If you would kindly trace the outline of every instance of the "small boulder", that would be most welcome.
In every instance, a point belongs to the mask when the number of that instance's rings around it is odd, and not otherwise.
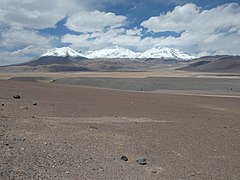
[[[124,155],[120,158],[120,159],[124,161],[128,161],[128,157]]]
[[[35,102],[33,102],[33,106],[37,106],[37,103]]]
[[[158,172],[156,170],[152,170],[151,173],[156,174]]]
[[[137,158],[136,162],[141,165],[146,165],[147,164],[146,159],[145,157],[141,157]]]
[[[22,97],[19,95],[14,95],[13,98],[16,99],[20,99]]]

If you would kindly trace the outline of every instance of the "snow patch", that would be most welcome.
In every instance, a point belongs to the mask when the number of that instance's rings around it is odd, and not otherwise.
[[[69,57],[67,56],[74,57],[85,57],[84,55],[76,51],[69,47],[64,47],[60,48],[55,48],[50,50],[44,54],[43,53],[42,57],[46,56],[50,56],[65,57]]]
[[[157,58],[170,59],[185,60],[189,60],[197,58],[194,56],[192,56],[177,49],[165,47],[155,47],[153,48],[148,50],[140,54],[139,58]]]
[[[126,58],[130,59],[137,58],[139,53],[134,52],[128,49],[117,47],[117,48],[96,50],[91,52],[87,56],[87,58],[91,59],[106,58],[108,59],[113,58]]]
[[[192,56],[177,49],[165,47],[155,47],[144,52],[143,53],[139,52],[135,52],[125,48],[119,47],[96,50],[87,52],[86,55],[85,55],[74,50],[69,47],[63,47],[61,48],[55,48],[50,50],[41,56],[51,56],[66,57],[70,56],[71,57],[84,57],[90,59],[117,59],[117,58],[121,59],[125,58],[126,59],[146,59],[150,58],[165,59],[170,59],[186,61],[191,60],[196,58],[198,57]]]

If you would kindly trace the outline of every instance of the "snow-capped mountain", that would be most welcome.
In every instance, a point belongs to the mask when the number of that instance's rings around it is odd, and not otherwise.
[[[55,48],[48,51],[42,55],[42,57],[49,56],[65,57],[85,57],[84,55],[76,51],[69,47],[63,47],[61,48]]]
[[[89,53],[88,54],[86,57],[90,59],[95,59],[102,58],[109,59],[120,58],[139,59],[153,58],[164,59],[168,59],[185,60],[189,60],[197,58],[194,56],[192,56],[179,50],[173,48],[161,47],[155,47],[146,51],[142,53],[138,52],[134,52],[128,49],[117,47],[118,48],[106,49],[96,50]]]
[[[130,58],[128,59],[137,58],[139,55],[139,53],[134,52],[128,49],[123,48],[119,47],[115,47],[117,48],[112,48],[106,49],[96,50],[89,53],[86,57],[90,59],[107,58],[107,59],[122,58]]]
[[[170,59],[185,60],[189,60],[197,58],[193,56],[192,56],[181,51],[173,48],[163,47],[155,47],[153,48],[148,50],[140,54],[138,58],[157,58]]]
[[[76,51],[69,47],[63,47],[61,48],[55,48],[50,50],[41,56],[42,57],[68,57],[77,58],[81,57],[91,59],[124,59],[122,58],[129,59],[147,59],[151,58],[156,59],[170,59],[187,61],[193,59],[197,58],[179,50],[173,48],[163,47],[155,47],[144,52],[134,52],[128,49],[120,47],[102,49],[98,50],[90,51],[84,54],[80,53],[81,52]]]

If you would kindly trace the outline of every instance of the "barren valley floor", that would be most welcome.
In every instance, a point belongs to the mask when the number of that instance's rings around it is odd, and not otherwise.
[[[155,92],[140,92],[115,90],[63,84],[47,83],[47,79],[41,79],[45,83],[39,82],[11,81],[6,78],[0,82],[0,179],[123,179],[240,179],[240,145],[239,141],[240,135],[240,101],[238,89],[234,92],[228,91],[228,96],[212,96],[215,90],[209,90],[208,96],[172,94]],[[146,158],[147,165],[140,165],[135,160],[142,156]],[[119,158],[124,155],[128,157],[128,161],[124,161]],[[13,96],[19,94],[22,98],[14,100]]]

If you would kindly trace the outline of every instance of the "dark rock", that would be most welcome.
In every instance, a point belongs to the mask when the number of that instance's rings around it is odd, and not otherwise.
[[[150,172],[154,174],[158,172],[156,170],[152,170],[152,171]]]
[[[37,106],[37,103],[35,102],[33,102],[33,106]]]
[[[6,104],[2,103],[1,105],[4,106]]]
[[[20,95],[14,95],[13,98],[16,99],[20,99],[21,98]]]
[[[138,158],[137,158],[136,162],[141,165],[146,165],[147,163],[146,162],[146,158],[144,157],[140,157]]]
[[[120,159],[124,161],[128,161],[128,157],[124,155],[120,158]]]

